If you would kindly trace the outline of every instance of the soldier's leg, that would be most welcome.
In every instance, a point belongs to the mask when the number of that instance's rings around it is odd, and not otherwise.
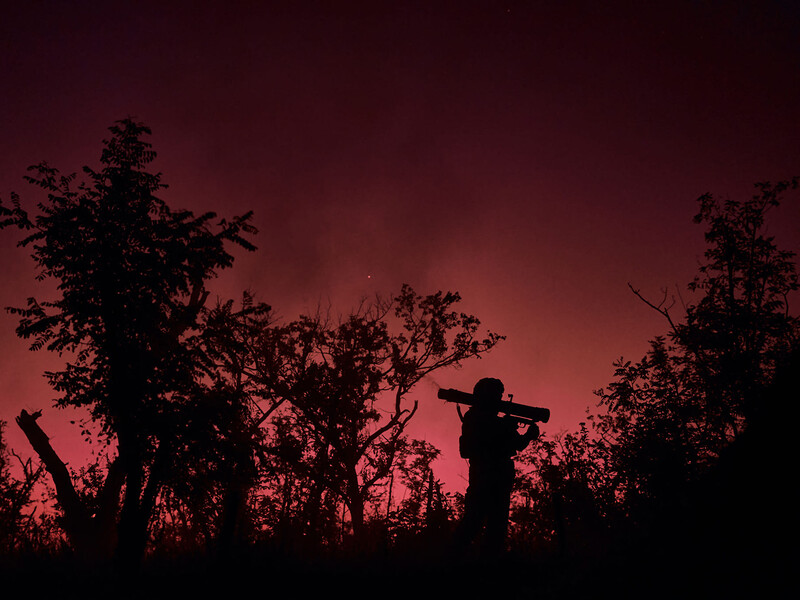
[[[478,482],[470,484],[465,495],[465,504],[464,513],[456,529],[454,537],[454,543],[457,548],[465,548],[477,538],[486,519],[487,506],[485,486]]]
[[[504,482],[498,482],[491,499],[491,504],[488,508],[486,518],[486,535],[484,548],[488,554],[496,556],[502,554],[505,550],[506,540],[509,522],[509,515],[511,495],[511,486]]]

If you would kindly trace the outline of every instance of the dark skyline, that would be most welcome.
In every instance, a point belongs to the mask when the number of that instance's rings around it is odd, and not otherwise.
[[[620,3],[510,3],[377,4],[338,12],[313,3],[300,10],[292,3],[178,3],[86,8],[43,2],[5,8],[2,26],[0,194],[35,199],[35,191],[21,181],[27,166],[43,159],[67,173],[96,163],[110,123],[131,114],[148,125],[168,190],[162,195],[173,207],[231,215],[254,209],[259,252],[240,255],[234,268],[219,279],[216,292],[230,297],[249,287],[288,321],[320,304],[347,313],[363,295],[395,293],[405,281],[423,293],[440,289],[460,291],[465,309],[508,339],[483,359],[442,374],[416,390],[421,406],[412,432],[441,448],[447,482],[458,489],[465,469],[456,449],[459,422],[454,410],[436,398],[436,386],[468,389],[482,376],[500,377],[517,401],[551,407],[553,417],[545,433],[574,428],[595,401],[591,391],[610,382],[616,357],[639,359],[652,336],[666,332],[666,324],[629,292],[628,282],[655,298],[663,286],[683,286],[693,277],[703,250],[702,228],[692,224],[696,198],[705,192],[734,197],[750,196],[754,181],[783,179],[799,173],[800,16],[789,2],[672,2],[631,9]],[[56,444],[80,444],[80,437],[52,407],[42,372],[55,358],[27,353],[27,343],[13,335],[17,320],[6,314],[0,321],[2,344],[0,418],[11,423],[20,409],[46,409],[42,422]],[[30,263],[5,235],[1,306],[18,305],[37,292]],[[771,225],[780,245],[797,251],[800,207],[787,201]],[[23,437],[9,424],[8,443],[21,454],[29,453]]]

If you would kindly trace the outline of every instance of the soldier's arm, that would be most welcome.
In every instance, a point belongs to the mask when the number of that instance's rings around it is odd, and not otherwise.
[[[520,451],[527,447],[530,442],[538,438],[540,434],[539,428],[535,423],[531,423],[528,428],[525,434],[518,434],[518,446],[517,450]]]

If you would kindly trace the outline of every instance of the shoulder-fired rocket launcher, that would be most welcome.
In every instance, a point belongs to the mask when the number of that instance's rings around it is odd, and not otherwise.
[[[538,422],[547,423],[550,417],[550,409],[520,404],[509,400],[507,401],[501,401],[498,406],[498,411],[509,415],[524,423],[529,423]],[[474,396],[469,393],[454,389],[445,389],[443,388],[438,391],[437,397],[446,401],[472,406],[475,401]]]

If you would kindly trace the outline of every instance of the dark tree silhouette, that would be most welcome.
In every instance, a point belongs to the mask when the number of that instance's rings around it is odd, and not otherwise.
[[[780,250],[765,230],[767,213],[779,205],[782,194],[797,187],[797,179],[776,184],[757,184],[757,194],[745,201],[719,201],[710,195],[701,196],[695,222],[705,224],[708,247],[697,277],[690,283],[688,293],[694,301],[677,306],[665,295],[655,303],[633,288],[635,295],[662,315],[669,326],[669,335],[655,337],[647,354],[639,362],[617,361],[614,382],[597,392],[600,408],[579,431],[542,440],[523,457],[528,467],[514,505],[518,523],[516,531],[527,542],[544,546],[554,544],[563,551],[607,546],[611,541],[660,535],[666,537],[669,530],[688,532],[679,520],[694,521],[687,514],[687,506],[705,505],[704,520],[719,519],[733,499],[710,501],[710,481],[726,477],[719,472],[730,472],[731,455],[751,471],[739,481],[738,504],[756,494],[766,498],[751,503],[752,513],[743,512],[737,519],[752,518],[756,512],[764,513],[767,497],[782,477],[768,477],[787,456],[788,433],[775,422],[795,413],[790,396],[775,393],[777,373],[787,380],[787,367],[800,336],[800,321],[789,311],[789,298],[799,288],[793,253]],[[724,526],[744,531],[744,523],[731,520]],[[762,450],[755,454],[752,439],[759,439]],[[763,449],[774,448],[768,460]],[[673,313],[681,307],[685,313],[679,317]],[[758,476],[751,469],[759,461]],[[728,476],[725,485],[735,485]]]
[[[260,380],[256,349],[263,332],[269,329],[272,323],[271,306],[255,300],[252,293],[244,291],[239,307],[231,300],[221,302],[211,309],[204,309],[202,313],[202,332],[197,341],[202,350],[203,372],[213,382],[211,392],[225,409],[219,416],[216,427],[222,437],[217,447],[216,474],[211,478],[215,486],[219,550],[225,554],[235,545],[245,542],[252,534],[259,516],[255,512],[253,498],[265,460],[266,431],[263,425],[280,403],[264,393]]]
[[[31,414],[23,410],[16,420],[53,481],[56,497],[61,513],[59,522],[76,554],[83,559],[94,561],[107,557],[113,552],[116,541],[116,519],[119,508],[120,492],[124,482],[124,476],[117,459],[108,466],[102,486],[89,498],[78,489],[71,473],[52,447],[47,436],[37,423],[41,410]]]
[[[452,310],[460,298],[457,293],[438,293],[420,297],[407,285],[399,294],[388,301],[379,299],[333,324],[320,317],[304,317],[292,323],[266,331],[258,349],[261,382],[267,395],[287,402],[281,425],[284,434],[278,452],[294,448],[293,464],[299,477],[308,478],[319,491],[326,490],[347,506],[355,540],[364,541],[366,509],[391,474],[398,452],[405,442],[404,432],[419,403],[408,398],[414,386],[429,373],[480,355],[494,347],[503,337],[493,333],[478,338],[479,322],[477,318]]]
[[[31,459],[23,460],[7,448],[4,437],[5,422],[0,420],[0,555],[7,554],[29,548],[35,527],[34,520],[35,511],[30,508],[34,502],[33,492],[44,471],[43,466],[33,466]],[[22,477],[15,477],[11,472],[11,459],[18,459]]]
[[[429,551],[432,545],[441,544],[449,532],[449,523],[453,515],[452,497],[443,492],[441,482],[434,477],[433,463],[442,453],[430,443],[417,439],[407,441],[399,450],[396,465],[391,475],[390,485],[387,495],[387,506],[389,534],[395,546],[409,543],[419,551],[419,544],[426,543]],[[392,511],[393,492],[396,487],[403,489],[404,493],[397,506]],[[400,487],[396,484],[395,480],[399,480]]]
[[[254,232],[249,214],[212,225],[216,215],[209,213],[196,217],[189,211],[174,211],[155,194],[166,187],[159,176],[146,170],[156,155],[144,138],[151,130],[129,118],[114,124],[101,156],[101,171],[83,167],[85,181],[75,185],[76,175],[63,175],[45,163],[32,167],[26,180],[47,192],[47,199],[38,203],[38,213],[31,217],[15,193],[10,206],[2,207],[1,227],[15,226],[29,234],[19,244],[31,248],[39,280],[52,280],[58,285],[58,298],[41,302],[29,297],[26,308],[9,309],[20,318],[17,335],[32,340],[31,349],[45,348],[68,358],[64,369],[46,374],[53,388],[59,393],[58,406],[86,407],[104,435],[115,442],[124,479],[124,497],[119,518],[117,555],[124,564],[136,565],[145,550],[149,522],[158,492],[175,464],[174,455],[182,443],[179,438],[191,418],[190,409],[198,388],[198,371],[194,345],[185,342],[197,327],[197,318],[208,294],[204,282],[234,261],[226,246],[231,243],[254,249],[242,236]]]
[[[683,321],[675,320],[665,299],[656,304],[635,293],[667,319],[670,329],[668,337],[656,337],[647,354],[639,363],[617,362],[616,381],[598,392],[600,404],[609,410],[598,418],[598,430],[614,447],[613,469],[621,492],[632,502],[668,501],[716,462],[721,451],[737,438],[762,408],[765,390],[771,385],[778,364],[787,357],[800,331],[800,322],[789,310],[789,296],[799,288],[793,252],[780,250],[765,230],[765,215],[779,204],[782,193],[797,188],[798,179],[773,185],[766,183],[757,184],[758,193],[746,201],[720,201],[708,194],[701,197],[695,222],[707,224],[705,261],[688,289],[700,296],[695,303],[686,304]]]
[[[786,476],[797,407],[797,378],[791,367],[797,364],[800,323],[788,303],[799,287],[794,254],[778,248],[766,231],[768,213],[779,205],[783,194],[798,188],[798,179],[774,184],[756,184],[757,193],[750,200],[721,202],[711,195],[701,196],[695,221],[706,226],[707,251],[698,273],[678,306],[665,292],[661,301],[651,301],[633,287],[634,294],[664,317],[670,332],[654,338],[646,355],[638,362],[618,360],[613,383],[597,391],[599,407],[578,430],[542,439],[522,456],[523,474],[514,500],[514,542],[532,548],[548,548],[566,552],[605,552],[613,543],[660,539],[665,547],[685,558],[705,551],[688,548],[697,541],[696,531],[705,530],[717,542],[698,547],[725,557],[729,548],[742,545],[743,535],[768,522],[778,532],[786,515]]]
[[[555,552],[560,555],[604,552],[609,539],[607,530],[611,521],[618,530],[621,524],[616,518],[614,487],[606,467],[608,449],[602,440],[595,439],[586,423],[581,423],[577,432],[562,432],[550,437],[544,436],[522,453],[519,461],[521,472],[516,482],[515,499],[512,509],[512,544],[518,550]]]

